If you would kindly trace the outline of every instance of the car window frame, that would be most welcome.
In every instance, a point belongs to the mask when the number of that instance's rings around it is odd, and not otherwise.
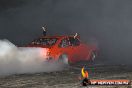
[[[69,39],[71,46],[78,47],[76,46],[80,46],[81,43],[79,39],[78,38],[70,37],[69,38]],[[76,43],[75,38],[78,42],[78,44],[75,43],[75,44],[71,42],[70,38],[74,39],[74,43],[75,41]]]
[[[68,38],[64,38],[62,39],[61,39],[60,43],[58,45],[59,48],[65,48],[70,47],[70,44],[67,45],[69,46],[62,47],[61,44],[64,39],[68,40],[68,44],[69,42]]]

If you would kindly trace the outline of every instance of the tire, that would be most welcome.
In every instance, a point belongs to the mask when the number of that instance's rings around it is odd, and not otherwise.
[[[68,56],[65,54],[64,54],[60,56],[58,60],[58,62],[66,65],[69,65]]]
[[[94,62],[97,56],[97,55],[96,51],[92,51],[90,57],[90,61],[93,62]]]

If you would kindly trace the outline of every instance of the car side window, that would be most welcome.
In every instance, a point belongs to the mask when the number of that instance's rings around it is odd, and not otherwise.
[[[69,46],[69,41],[66,37],[65,39],[63,39],[59,45],[59,47],[64,47],[62,48],[67,47]]]
[[[40,38],[38,39],[33,41],[32,44],[36,45],[40,45],[51,46],[55,44],[57,40],[57,38]]]
[[[71,46],[79,46],[80,44],[80,42],[77,38],[69,37],[69,39]]]

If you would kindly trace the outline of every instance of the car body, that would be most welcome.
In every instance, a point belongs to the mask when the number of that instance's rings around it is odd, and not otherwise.
[[[85,60],[89,61],[93,59],[94,58],[95,58],[95,53],[94,55],[94,56],[92,56],[94,51],[95,52],[97,51],[97,50],[96,46],[88,45],[84,43],[81,41],[79,36],[78,36],[74,38],[74,36],[43,36],[39,37],[40,38],[34,40],[26,46],[31,47],[39,47],[48,49],[47,56],[47,60],[54,60],[58,61],[59,59],[62,55],[66,55],[68,58],[68,62],[70,63],[74,63],[80,61],[85,61]]]

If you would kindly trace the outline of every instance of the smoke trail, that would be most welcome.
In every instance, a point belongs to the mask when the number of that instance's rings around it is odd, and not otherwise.
[[[20,47],[20,48],[17,47],[13,44],[7,40],[0,40],[0,75],[18,74],[23,73],[29,73],[42,72],[46,72],[57,71],[63,69],[60,65],[56,63],[52,63],[46,62],[44,58],[46,55],[47,49],[37,48],[24,48]]]

